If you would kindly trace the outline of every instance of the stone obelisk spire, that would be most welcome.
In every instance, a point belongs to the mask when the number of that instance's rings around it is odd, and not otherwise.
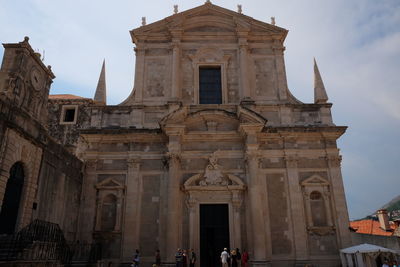
[[[317,64],[315,58],[314,59],[314,103],[325,103],[328,101],[328,97],[322,80]]]
[[[105,60],[103,60],[103,63],[97,86],[94,98],[95,101],[105,105],[106,103],[106,85],[105,66]]]

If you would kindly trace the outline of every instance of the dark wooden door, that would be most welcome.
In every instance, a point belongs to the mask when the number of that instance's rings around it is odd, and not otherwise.
[[[199,104],[222,104],[222,96],[221,73],[221,69],[218,65],[218,67],[201,67],[199,70]]]
[[[224,248],[229,248],[229,211],[228,204],[202,204],[200,207],[200,267],[221,267],[220,256]]]

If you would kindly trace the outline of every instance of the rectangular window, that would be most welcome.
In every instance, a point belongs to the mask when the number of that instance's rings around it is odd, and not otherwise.
[[[64,122],[73,122],[75,118],[75,108],[71,109],[66,109],[65,112],[64,118]]]
[[[221,66],[205,66],[199,68],[199,104],[222,104],[222,95],[221,72]]]
[[[77,118],[78,106],[76,105],[63,105],[62,107],[60,120],[60,124],[76,124]]]

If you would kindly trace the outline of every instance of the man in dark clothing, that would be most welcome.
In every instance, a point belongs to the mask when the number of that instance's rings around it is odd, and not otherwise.
[[[175,255],[176,263],[176,267],[182,267],[183,265],[183,257],[182,250],[179,248],[176,253]]]
[[[190,255],[190,267],[194,267],[196,262],[196,255],[193,249],[191,249],[190,252],[191,252]]]

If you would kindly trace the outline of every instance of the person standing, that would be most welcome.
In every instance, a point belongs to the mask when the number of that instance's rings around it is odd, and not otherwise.
[[[241,261],[241,254],[239,248],[236,248],[236,252],[237,262],[237,266],[240,266],[241,264],[240,265]]]
[[[136,249],[135,252],[133,260],[133,267],[139,267],[140,261],[140,254],[138,249]]]
[[[176,263],[176,267],[182,267],[182,263],[183,259],[182,250],[179,248],[178,248],[176,253],[175,256]]]
[[[187,250],[183,250],[182,257],[182,265],[183,267],[187,267],[187,258],[188,260]]]
[[[196,262],[196,255],[193,249],[190,249],[190,267],[194,267]]]
[[[227,251],[227,248],[224,248],[223,252],[221,254],[221,259],[222,267],[228,267],[229,265],[228,266],[228,261],[229,255]]]
[[[155,253],[155,265],[158,267],[160,267],[161,263],[160,251],[158,248]]]
[[[234,248],[231,252],[231,267],[237,267],[237,256],[236,251]]]
[[[248,264],[249,256],[248,252],[244,249],[242,254],[241,257],[241,267],[248,267]]]

